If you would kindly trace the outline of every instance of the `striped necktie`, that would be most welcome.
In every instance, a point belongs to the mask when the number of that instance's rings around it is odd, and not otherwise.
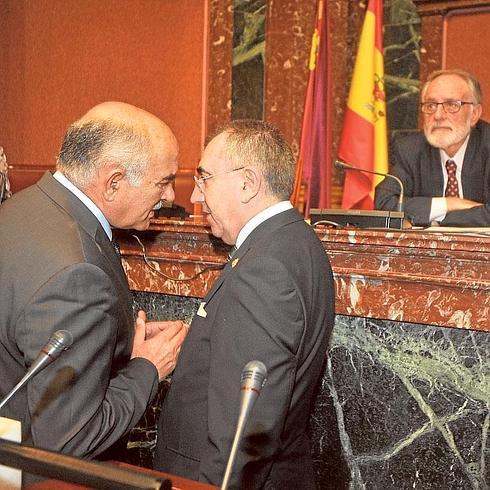
[[[446,164],[446,168],[448,177],[445,193],[445,197],[459,197],[459,192],[458,183],[456,175],[457,165],[453,160],[447,160]]]

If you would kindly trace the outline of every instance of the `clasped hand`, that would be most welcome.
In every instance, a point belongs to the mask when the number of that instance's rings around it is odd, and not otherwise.
[[[446,200],[447,208],[447,212],[449,212],[468,209],[474,207],[484,205],[481,203],[467,199],[456,197],[447,197]]]
[[[158,371],[160,381],[174,370],[182,344],[189,330],[189,325],[180,320],[164,321],[154,321],[148,322],[144,311],[140,310],[138,313],[135,325],[135,334],[131,359],[138,357],[145,358],[154,364]]]

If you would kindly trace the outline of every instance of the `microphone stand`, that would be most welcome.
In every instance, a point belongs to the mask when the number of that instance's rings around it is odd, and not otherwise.
[[[339,169],[346,170],[352,170],[391,178],[395,180],[398,184],[400,188],[400,194],[398,199],[397,208],[397,212],[403,212],[404,191],[404,187],[402,182],[399,178],[394,175],[387,173],[383,173],[365,169],[359,168],[336,159],[335,163],[335,167]]]

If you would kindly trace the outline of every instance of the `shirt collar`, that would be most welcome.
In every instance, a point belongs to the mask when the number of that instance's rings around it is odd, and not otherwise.
[[[267,208],[260,212],[247,222],[240,231],[237,238],[235,246],[236,246],[237,250],[255,228],[268,219],[276,215],[289,209],[293,208],[292,204],[288,201],[282,201]]]
[[[104,230],[110,240],[112,240],[112,232],[111,227],[108,221],[105,217],[102,212],[93,201],[69,180],[59,171],[56,171],[53,175],[54,178],[69,191],[73,193],[77,198],[81,200],[84,205],[91,211],[100,223]]]
[[[440,149],[441,161],[445,169],[445,165],[448,159],[454,161],[458,169],[462,168],[464,157],[469,140],[470,135],[468,135],[462,145],[453,157],[449,157],[444,150]]]

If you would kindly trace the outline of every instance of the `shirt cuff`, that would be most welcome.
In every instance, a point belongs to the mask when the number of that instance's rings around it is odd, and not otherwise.
[[[430,221],[442,221],[446,217],[447,209],[447,202],[445,197],[433,197],[432,200],[430,214]]]

